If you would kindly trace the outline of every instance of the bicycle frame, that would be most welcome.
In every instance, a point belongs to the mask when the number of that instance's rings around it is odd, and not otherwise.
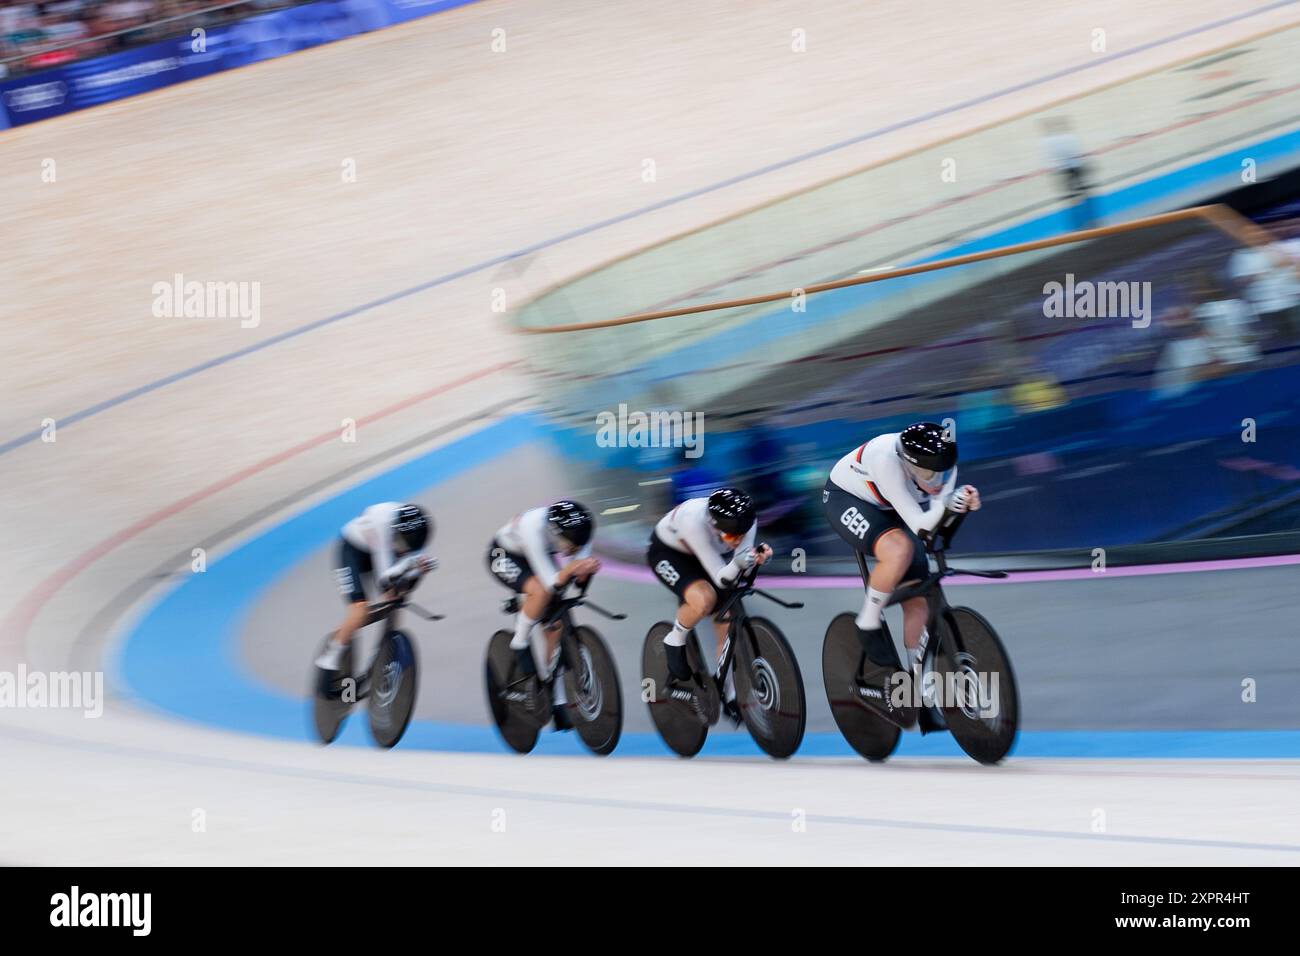
[[[558,622],[561,628],[559,640],[560,655],[560,666],[569,667],[569,647],[574,626],[572,619],[572,612],[575,607],[585,606],[606,618],[612,620],[624,620],[628,615],[621,613],[611,612],[588,600],[586,594],[591,582],[591,577],[581,585],[579,592],[571,597],[564,596],[570,584],[566,583],[563,589],[556,593],[538,625],[545,631]],[[513,614],[519,612],[521,599],[518,594],[505,601],[504,612]],[[507,685],[512,687],[526,679],[526,677]]]
[[[918,583],[899,587],[891,595],[885,606],[893,606],[918,597],[927,600],[927,630],[932,636],[939,634],[938,621],[950,608],[940,582],[944,577],[959,574],[996,579],[1007,577],[1006,571],[985,571],[957,569],[948,565],[946,551],[967,513],[947,512],[934,533],[924,542],[927,556],[934,558],[937,569]],[[869,573],[863,553],[854,551],[864,586],[869,588]],[[929,659],[937,650],[938,640],[928,643],[922,659]],[[960,642],[960,636],[953,629],[953,639]]]
[[[360,629],[375,623],[384,623],[380,641],[360,675],[350,675],[357,681],[357,700],[363,699],[369,692],[369,685],[374,661],[383,642],[397,629],[398,611],[407,607],[426,621],[438,621],[444,619],[444,615],[433,613],[408,599],[409,591],[397,592],[397,597],[375,602],[368,606],[368,613]]]
[[[717,679],[720,684],[725,684],[725,680],[734,660],[736,643],[749,617],[744,607],[742,598],[749,594],[754,594],[765,598],[787,609],[799,609],[804,607],[803,602],[787,602],[766,591],[753,587],[760,567],[756,566],[751,570],[739,578],[727,599],[713,615],[714,619],[721,618],[728,621],[728,630],[723,649],[717,664]]]

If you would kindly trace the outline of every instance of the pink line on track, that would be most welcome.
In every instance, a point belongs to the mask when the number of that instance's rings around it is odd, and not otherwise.
[[[1088,568],[1076,568],[1011,572],[1006,578],[956,577],[944,581],[946,586],[1080,580],[1101,580],[1109,578],[1150,576],[1161,574],[1188,573],[1300,565],[1300,555],[1271,556],[1112,567],[1103,572],[1095,572]],[[783,575],[764,575],[760,581],[771,589],[838,589],[861,588],[861,579],[856,575],[832,576]],[[658,580],[648,568],[602,557],[602,574],[610,579],[639,583],[654,583]]]
[[[74,577],[121,545],[199,502],[300,454],[337,439],[338,431],[333,430],[314,436],[215,482],[150,514],[97,543],[62,566],[27,594],[0,626],[0,649],[11,650],[20,649],[35,618],[55,594]],[[375,422],[440,394],[511,367],[518,362],[510,360],[470,373],[450,382],[419,393],[357,420],[358,426]]]

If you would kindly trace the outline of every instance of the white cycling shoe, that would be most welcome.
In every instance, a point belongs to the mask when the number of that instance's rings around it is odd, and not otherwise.
[[[323,670],[332,671],[337,671],[340,667],[342,656],[345,650],[345,645],[340,644],[333,640],[330,640],[323,651],[315,660],[315,666]]]

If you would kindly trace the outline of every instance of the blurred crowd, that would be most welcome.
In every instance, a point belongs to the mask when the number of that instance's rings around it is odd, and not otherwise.
[[[1266,364],[1294,364],[1300,341],[1300,220],[1272,228],[1278,240],[1263,246],[1243,246],[1225,255],[1189,256],[1180,268],[1163,276],[1157,284],[1166,292],[1164,305],[1157,309],[1150,335],[1132,336],[1123,324],[1109,329],[1109,336],[1081,337],[1052,353],[1036,348],[1052,340],[1036,336],[1039,331],[1009,322],[1002,334],[1003,346],[960,378],[957,394],[965,425],[975,429],[995,426],[1007,417],[1063,408],[1077,397],[1107,390],[1108,385],[1147,375],[1151,397],[1158,401],[1184,396],[1204,382]]]
[[[1194,276],[1191,303],[1172,309],[1163,319],[1173,335],[1161,351],[1154,370],[1152,386],[1159,397],[1173,397],[1185,393],[1199,382],[1235,371],[1259,359],[1264,348],[1294,344],[1300,337],[1300,241],[1290,240],[1234,251],[1222,275],[1206,269]]]
[[[206,28],[267,10],[290,6],[304,0],[255,0],[245,3],[222,3],[217,0],[57,0],[53,2],[0,2],[0,78],[23,74],[189,32],[196,27]]]

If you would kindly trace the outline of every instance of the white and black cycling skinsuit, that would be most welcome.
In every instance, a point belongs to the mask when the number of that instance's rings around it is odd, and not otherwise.
[[[756,521],[734,549],[725,543],[709,518],[707,496],[687,500],[668,512],[657,524],[652,534],[647,552],[647,563],[660,581],[684,602],[686,589],[697,580],[707,580],[721,593],[734,583],[742,569],[735,557],[753,549],[757,533]]]
[[[902,581],[922,580],[928,572],[928,562],[918,532],[932,532],[943,517],[944,507],[956,488],[957,468],[953,467],[940,491],[931,495],[919,487],[897,452],[898,433],[887,433],[873,439],[841,458],[832,469],[823,491],[823,507],[827,519],[840,537],[858,552],[871,557],[877,540],[886,533],[897,532],[910,537],[914,555]]]
[[[418,552],[404,554],[400,559],[395,556],[395,543],[394,520],[402,504],[394,502],[384,502],[366,508],[360,516],[351,520],[342,528],[335,574],[339,591],[347,603],[367,601],[367,593],[364,584],[367,579],[376,579],[379,592],[386,591],[396,581],[415,572],[418,565]]]
[[[486,561],[490,573],[503,585],[520,594],[524,593],[526,582],[535,576],[548,593],[553,595],[558,589],[560,568],[555,559],[561,550],[548,525],[548,507],[544,506],[518,514],[499,530],[489,545]],[[536,633],[538,621],[528,617],[521,602],[516,618],[515,632],[510,645],[523,662],[532,659],[532,669],[543,678],[553,674],[558,661],[559,647],[552,656],[546,653],[543,642]],[[593,542],[589,541],[573,555],[564,557],[566,562],[590,556]],[[563,703],[563,682],[556,680],[552,684],[553,702],[558,706]]]
[[[727,593],[745,568],[745,556],[752,560],[757,532],[757,520],[753,523],[734,549],[725,542],[711,521],[708,510],[709,497],[688,499],[674,508],[659,521],[652,533],[647,551],[647,562],[659,581],[684,604],[687,589],[698,580],[708,581],[717,593],[716,608],[726,600]],[[691,671],[685,648],[689,632],[677,618],[664,640],[670,675],[680,680],[690,679]],[[729,670],[723,692],[724,701],[731,705],[735,697],[734,672]]]
[[[502,584],[518,593],[523,593],[525,584],[530,577],[536,576],[548,592],[555,592],[560,568],[554,558],[560,551],[548,525],[547,516],[548,508],[544,506],[523,512],[499,529],[489,546],[487,560],[489,570]],[[565,558],[565,563],[590,556],[593,542],[590,541],[573,555]]]

